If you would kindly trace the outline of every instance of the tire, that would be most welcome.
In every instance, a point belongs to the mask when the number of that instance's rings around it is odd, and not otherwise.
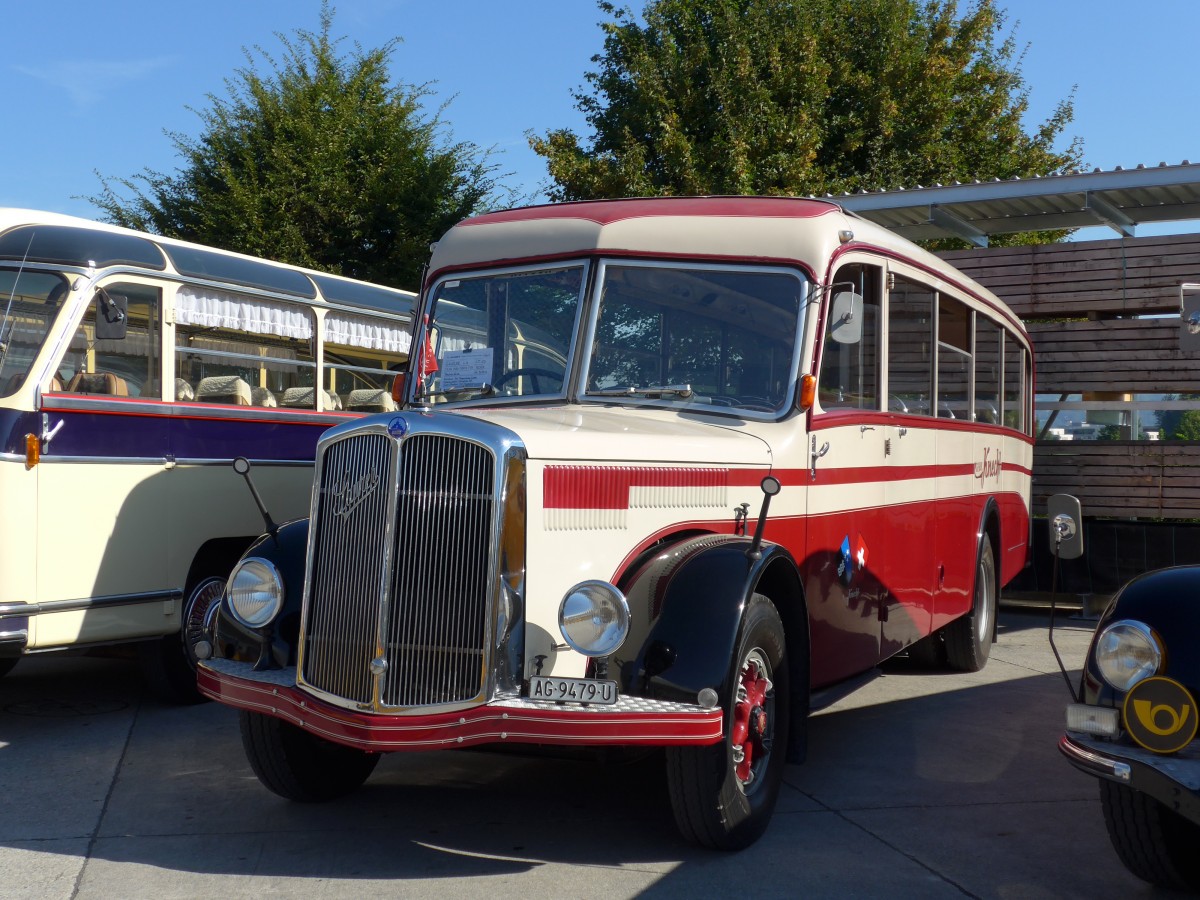
[[[195,581],[188,591],[182,610],[180,631],[157,640],[143,643],[139,647],[143,676],[151,691],[163,701],[185,705],[199,703],[208,700],[198,690],[196,682],[197,661],[193,649],[195,641],[203,636],[211,637],[211,622],[218,608],[226,581],[224,576],[210,575]]]
[[[1191,892],[1200,891],[1200,859],[1195,850],[1200,844],[1200,826],[1185,819],[1155,800],[1125,785],[1100,780],[1100,793],[1106,826],[1114,848],[1125,867],[1134,875],[1154,885]]]
[[[300,802],[327,802],[350,794],[362,785],[377,765],[379,756],[318,738],[289,723],[265,714],[240,711],[240,724],[243,747],[254,772],[264,786],[285,799]]]
[[[998,583],[994,553],[990,539],[985,534],[978,553],[972,609],[968,614],[948,624],[944,630],[944,646],[947,665],[952,669],[967,672],[979,671],[987,662],[992,644],[997,612]]]
[[[672,807],[677,825],[685,840],[713,849],[729,851],[744,849],[758,839],[767,828],[778,796],[784,771],[788,740],[790,697],[789,663],[783,626],[777,610],[767,597],[754,593],[743,614],[731,666],[729,696],[723,698],[725,740],[709,746],[666,748],[667,774]],[[742,743],[734,747],[735,725],[739,718],[750,723]],[[758,703],[753,696],[766,688]],[[762,685],[759,675],[769,680],[769,686]]]

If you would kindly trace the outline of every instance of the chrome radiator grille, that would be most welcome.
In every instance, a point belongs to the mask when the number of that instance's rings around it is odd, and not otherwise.
[[[490,450],[472,442],[438,434],[414,434],[400,445],[384,434],[367,432],[330,444],[321,462],[319,498],[314,520],[312,571],[304,632],[302,678],[307,684],[358,705],[392,708],[439,706],[475,699],[486,684],[494,507],[494,461]],[[371,668],[381,646],[384,664],[378,686]]]

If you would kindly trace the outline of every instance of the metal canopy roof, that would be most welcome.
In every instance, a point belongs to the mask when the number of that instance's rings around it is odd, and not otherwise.
[[[1039,177],[933,186],[836,196],[825,195],[848,210],[915,241],[957,236],[979,247],[987,247],[989,235],[996,234],[1108,225],[1125,237],[1133,237],[1136,225],[1143,223],[1200,219],[1200,165],[1186,161],[1178,165],[1138,166],[1131,170],[1079,172]]]

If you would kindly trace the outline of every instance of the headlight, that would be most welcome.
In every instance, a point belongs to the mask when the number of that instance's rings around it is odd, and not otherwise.
[[[1140,681],[1157,673],[1162,663],[1163,652],[1160,641],[1148,625],[1134,620],[1122,620],[1107,626],[1096,639],[1094,652],[1097,666],[1105,681],[1117,691],[1127,691]]]
[[[278,614],[283,602],[283,587],[282,580],[276,567],[267,560],[251,557],[241,561],[231,575],[227,583],[228,605],[234,616],[243,624],[251,628],[259,628],[267,624]]]
[[[564,597],[559,609],[559,626],[565,641],[574,649],[586,655],[596,657],[609,655],[620,647],[628,635],[630,620],[629,608],[625,596],[614,586],[604,581],[585,581],[571,588]]]

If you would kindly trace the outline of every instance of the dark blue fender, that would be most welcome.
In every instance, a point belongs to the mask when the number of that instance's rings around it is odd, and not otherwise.
[[[715,689],[723,704],[732,690],[734,648],[745,604],[754,592],[764,593],[773,600],[786,628],[794,717],[808,715],[808,624],[798,567],[787,549],[764,542],[756,559],[745,554],[752,542],[748,537],[708,535],[688,539],[659,551],[621,582],[634,610],[635,625],[640,612],[645,614],[649,629],[635,656],[621,666],[622,690],[627,694],[688,703],[697,703],[697,694],[704,688]]]
[[[1164,645],[1164,668],[1160,673],[1181,683],[1200,698],[1200,566],[1191,565],[1155,570],[1136,577],[1123,586],[1113,598],[1097,624],[1096,635],[1113,622],[1125,619],[1137,620],[1151,627]],[[1095,664],[1094,638],[1083,673],[1083,698],[1085,703],[1120,706],[1125,695],[1114,690],[1101,678]]]
[[[241,558],[258,557],[273,563],[279,571],[284,586],[284,603],[280,614],[272,624],[261,630],[248,629],[228,613],[223,603],[214,624],[214,648],[218,657],[259,663],[265,667],[295,665],[300,627],[300,616],[305,570],[309,519],[292,520],[279,526],[275,535],[265,534],[254,541]]]

